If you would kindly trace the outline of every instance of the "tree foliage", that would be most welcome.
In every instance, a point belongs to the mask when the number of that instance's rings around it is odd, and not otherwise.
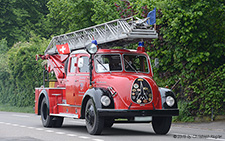
[[[35,54],[39,54],[43,53],[44,49],[48,45],[49,41],[45,39],[38,37],[34,36],[35,37],[31,37],[29,42],[19,42],[12,47],[4,57],[1,53],[1,56],[5,58],[0,58],[4,60],[5,61],[0,63],[5,67],[1,67],[0,74],[1,79],[0,82],[0,95],[1,103],[9,103],[14,106],[28,106],[33,105],[34,97],[34,89],[35,87],[39,87],[41,84],[43,68],[40,62],[38,64],[35,59]]]
[[[147,52],[152,60],[155,58],[160,58],[160,68],[154,68],[155,80],[161,86],[167,85],[171,87],[179,77],[182,83],[175,90],[180,101],[184,100],[187,105],[183,115],[210,115],[212,111],[217,114],[224,112],[225,99],[224,98],[225,60],[225,4],[223,0],[163,0],[162,1],[150,0],[78,0],[0,0],[1,7],[0,20],[0,92],[0,102],[3,103],[9,102],[13,105],[21,106],[32,105],[34,97],[34,87],[38,87],[41,85],[42,73],[42,66],[34,60],[35,54],[42,54],[49,42],[48,38],[55,35],[62,34],[99,24],[119,18],[124,18],[134,16],[141,18],[145,17],[153,8],[157,7],[157,31],[160,37],[155,40],[150,40],[145,43]]]
[[[50,13],[47,16],[48,19],[49,17],[49,22],[50,22],[52,26],[55,31],[54,33],[60,34],[64,34],[64,33],[73,31],[84,28],[95,24],[92,22],[91,17],[94,14],[92,10],[93,6],[93,4],[91,0],[80,0],[76,1],[66,0],[49,0],[48,4],[47,5]]]
[[[223,71],[225,60],[225,40],[224,36],[225,28],[225,18],[224,13],[225,7],[224,2],[220,1],[199,1],[201,0],[193,1],[182,0],[182,1],[173,0],[171,1],[163,1],[156,4],[161,5],[161,6],[157,14],[161,16],[157,21],[160,26],[160,32],[159,39],[154,42],[154,49],[149,54],[154,57],[159,57],[161,60],[161,67],[157,71],[158,80],[163,80],[161,84],[167,85],[163,82],[167,82],[170,86],[178,77],[182,78],[182,83],[180,89],[177,90],[179,98],[186,99],[189,103],[188,108],[192,116],[193,115],[207,115],[211,114],[211,109],[217,110],[213,112],[218,114],[219,110],[224,103],[224,98],[222,98],[225,93],[222,91],[225,84],[218,85],[217,89],[210,89],[216,86],[212,85],[212,81],[207,81],[213,76],[222,77],[218,70]],[[216,102],[208,102],[209,96],[214,97]],[[202,87],[205,83],[210,88]],[[211,93],[217,93],[217,96],[212,96]],[[220,97],[221,99],[216,99]]]
[[[110,21],[116,19],[120,18],[119,17],[119,15],[116,9],[115,4],[118,0],[93,0],[93,7],[92,9],[94,13],[91,18],[91,19],[94,23],[99,24]]]
[[[6,38],[10,47],[15,43],[19,41],[24,41],[29,39],[30,35],[30,31],[33,31],[39,33],[40,29],[37,23],[48,13],[48,10],[46,6],[46,2],[49,0],[0,0],[0,6],[1,4],[0,11],[1,9],[0,18],[0,39]]]

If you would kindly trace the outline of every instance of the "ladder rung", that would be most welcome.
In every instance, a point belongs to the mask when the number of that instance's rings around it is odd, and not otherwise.
[[[130,34],[143,35],[155,35],[157,33],[153,31],[154,32],[130,32]]]

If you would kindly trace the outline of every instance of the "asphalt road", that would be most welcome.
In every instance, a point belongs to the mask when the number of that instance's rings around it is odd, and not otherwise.
[[[6,112],[0,112],[0,141],[63,141],[119,141],[143,141],[141,140],[150,141],[156,141],[165,140],[169,141],[196,140],[221,141],[225,141],[225,121],[206,123],[189,124],[177,123],[172,125],[170,132],[166,135],[156,135],[152,128],[151,123],[147,124],[114,124],[111,129],[105,129],[102,133],[102,135],[94,136],[87,133],[84,120],[77,120],[66,118],[62,127],[60,128],[44,128],[41,123],[40,116],[33,114],[18,113]]]

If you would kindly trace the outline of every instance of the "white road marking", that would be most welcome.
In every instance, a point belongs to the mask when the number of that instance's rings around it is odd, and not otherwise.
[[[39,131],[41,131],[45,129],[39,128],[34,128]]]
[[[67,134],[67,136],[74,137],[78,135],[72,134]]]
[[[23,115],[13,114],[12,116],[25,118],[29,118],[31,116]]]
[[[20,126],[21,128],[25,128],[27,126],[21,125]]]
[[[91,140],[98,141],[103,141],[105,140],[97,139],[93,139]]]
[[[52,130],[46,130],[44,131],[51,133],[55,131]]]
[[[62,132],[55,132],[57,134],[59,134],[62,135],[66,133]]]
[[[89,139],[91,137],[82,136],[78,136],[78,138],[85,139]]]
[[[20,126],[17,124],[11,124],[14,126]]]
[[[28,127],[26,128],[33,129],[34,129],[34,127]]]
[[[63,132],[56,132],[52,130],[46,130],[42,128],[28,127],[24,125],[15,124],[4,122],[0,122],[0,124],[4,124],[13,126],[18,127],[24,128],[33,129],[40,131],[44,131],[49,133],[53,133],[61,135],[66,135],[70,137],[77,137],[81,139],[91,139],[90,137],[84,136],[79,136],[75,134],[67,134]],[[105,140],[99,139],[92,139],[94,141],[103,141]],[[225,140],[221,140],[221,141],[225,141]]]

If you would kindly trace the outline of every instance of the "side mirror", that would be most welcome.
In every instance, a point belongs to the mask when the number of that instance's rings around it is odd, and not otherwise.
[[[84,62],[83,58],[79,58],[78,63],[78,68],[82,68],[84,64]]]
[[[159,59],[157,58],[155,58],[154,65],[155,63],[155,68],[159,68]]]

